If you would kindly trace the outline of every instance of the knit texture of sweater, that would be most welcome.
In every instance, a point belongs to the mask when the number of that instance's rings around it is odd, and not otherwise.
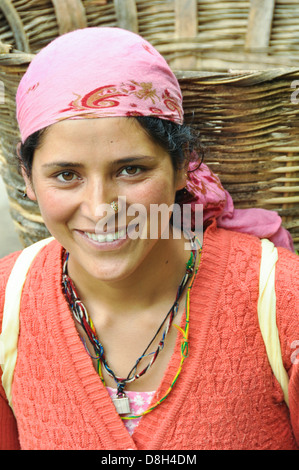
[[[290,408],[285,404],[282,391],[272,373],[259,327],[257,313],[261,243],[257,238],[216,228],[214,222],[205,232],[201,263],[191,293],[190,309],[189,353],[179,377],[168,397],[154,410],[143,416],[131,437],[128,433],[95,369],[78,335],[73,318],[62,292],[62,247],[55,241],[44,247],[32,265],[24,287],[20,317],[20,333],[12,393],[15,417],[9,407],[3,390],[0,386],[0,449],[73,449],[134,450],[259,449],[299,449],[299,353],[299,289],[298,256],[280,248],[276,271],[277,319],[284,365],[290,377],[289,392]],[[165,394],[173,380],[179,366],[181,354],[181,337],[178,333],[176,347],[154,398],[155,402]],[[0,261],[0,323],[2,319],[5,285],[18,254],[12,254]]]

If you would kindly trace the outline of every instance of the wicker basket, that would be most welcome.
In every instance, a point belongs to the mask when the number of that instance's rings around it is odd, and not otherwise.
[[[180,70],[189,70],[226,71],[231,68],[262,70],[284,66],[299,66],[299,15],[298,0],[248,0],[242,1],[228,0],[60,0],[0,0],[0,38],[6,44],[10,44],[15,48],[24,52],[35,53],[56,36],[73,29],[88,26],[118,26],[137,32],[147,39],[165,56],[172,68]]]
[[[183,91],[186,120],[199,129],[206,148],[206,161],[232,195],[236,207],[262,207],[275,210],[282,216],[284,225],[291,231],[297,250],[299,246],[299,94],[299,11],[295,1],[276,1],[275,8],[273,0],[246,2],[175,0],[162,1],[154,0],[42,0],[29,2],[0,0],[0,84],[4,84],[4,100],[0,102],[1,172],[8,192],[12,217],[22,242],[25,246],[48,235],[36,204],[21,197],[23,182],[15,166],[15,147],[19,137],[15,114],[15,93],[20,79],[35,53],[56,36],[70,30],[87,26],[119,26],[138,32],[156,46],[175,70]],[[263,15],[263,34],[258,36],[262,43],[254,44],[261,11]],[[293,40],[287,35],[287,26],[281,32],[281,22],[285,19],[289,32],[298,30]],[[266,21],[269,26],[266,41],[264,32]],[[232,66],[234,71],[227,71]]]

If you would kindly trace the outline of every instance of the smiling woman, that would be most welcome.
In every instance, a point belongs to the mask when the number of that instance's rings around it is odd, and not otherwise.
[[[126,233],[125,237],[105,241],[94,240],[95,228],[99,219],[99,210],[100,206],[119,197],[125,198],[127,207],[137,203],[143,206],[149,219],[151,204],[165,204],[169,206],[174,202],[176,193],[185,186],[185,170],[175,172],[169,154],[152,140],[133,118],[109,117],[92,120],[66,120],[51,126],[43,137],[42,144],[36,149],[30,180],[24,171],[28,197],[38,201],[43,219],[50,232],[70,254],[68,266],[69,272],[76,285],[83,289],[83,282],[86,287],[93,285],[96,278],[98,290],[102,281],[114,281],[129,283],[135,282],[136,271],[145,284],[149,284],[150,265],[157,266],[157,258],[161,256],[158,240],[139,237],[134,240]],[[174,247],[170,241],[163,243],[164,257],[168,260]],[[115,233],[127,228],[131,220],[127,218],[120,227],[116,221]],[[150,252],[150,257],[145,266],[143,262]],[[84,270],[84,279],[81,278]]]
[[[0,260],[0,315],[3,370],[0,392],[0,449],[175,449],[299,449],[298,364],[291,361],[290,345],[299,338],[298,315],[298,258],[293,252],[290,236],[281,226],[278,214],[258,209],[236,211],[230,196],[223,188],[219,180],[199,158],[199,137],[184,123],[181,91],[174,75],[161,55],[140,36],[117,28],[86,28],[61,36],[36,55],[20,83],[16,99],[21,139],[17,151],[28,199],[37,200],[45,225],[53,237]],[[261,238],[268,238],[279,247],[276,265],[276,311],[283,365],[290,380],[288,401],[271,370],[259,325]],[[160,215],[154,219],[152,208]]]

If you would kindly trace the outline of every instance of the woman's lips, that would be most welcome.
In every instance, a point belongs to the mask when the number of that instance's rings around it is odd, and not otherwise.
[[[119,229],[118,231],[106,233],[99,233],[84,231],[83,233],[90,239],[99,243],[106,243],[113,242],[117,240],[122,239],[126,237],[127,232],[126,228],[122,228],[124,229]]]
[[[95,248],[97,250],[103,251],[107,251],[116,250],[122,247],[128,240],[126,229],[115,231],[117,232],[111,232],[103,234],[97,234],[93,231],[83,231],[75,228],[74,233],[79,237],[86,243],[91,247]]]
[[[123,245],[129,238],[136,239],[136,236],[132,235],[138,225],[139,224],[132,224],[127,227],[118,228],[116,231],[99,232],[94,229],[88,230],[84,230],[76,229],[73,231],[82,237],[89,243],[98,248],[103,248],[104,250],[112,248],[115,249]]]

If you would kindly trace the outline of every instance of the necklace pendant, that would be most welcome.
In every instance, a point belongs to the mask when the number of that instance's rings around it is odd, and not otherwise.
[[[116,409],[116,410],[120,415],[123,414],[130,414],[131,412],[130,405],[128,397],[124,394],[122,396],[113,398],[112,400]]]

